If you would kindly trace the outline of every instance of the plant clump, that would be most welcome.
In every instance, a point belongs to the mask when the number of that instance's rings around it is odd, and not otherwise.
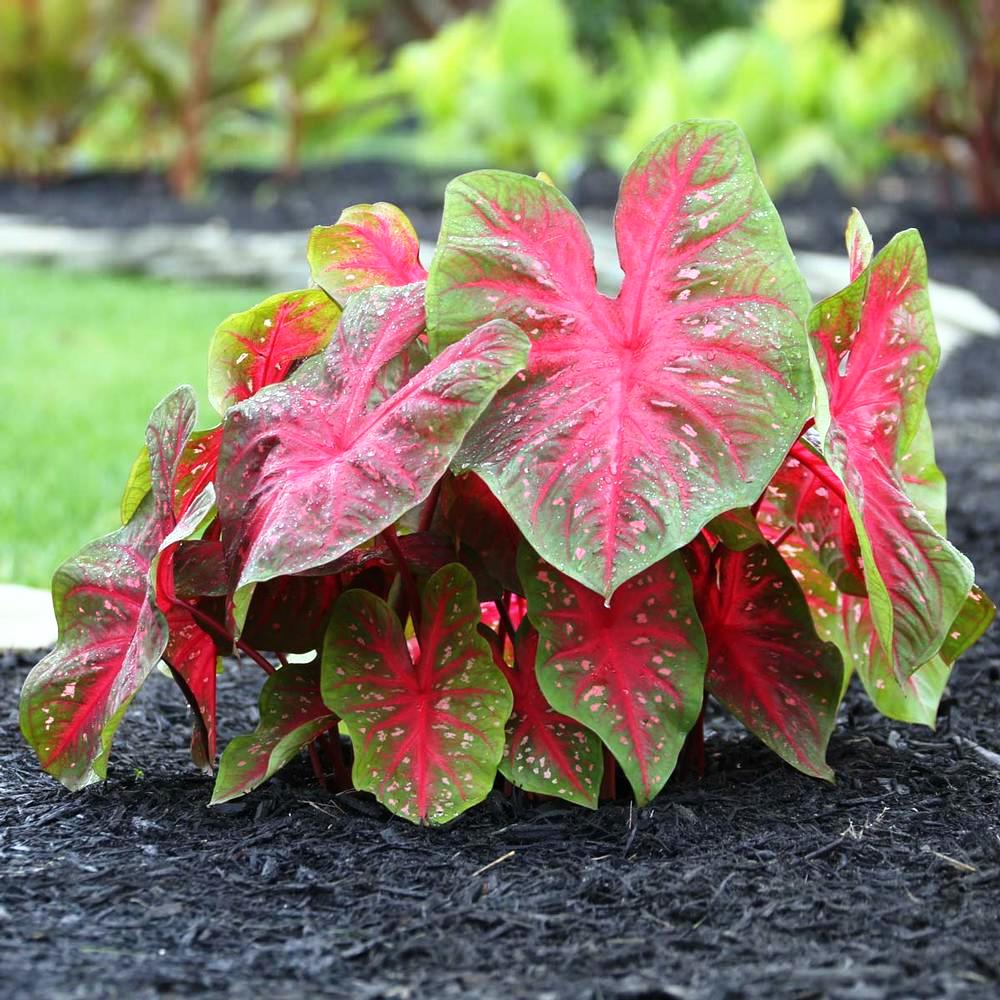
[[[210,346],[209,390],[220,423],[197,431],[194,391],[182,386],[155,408],[122,501],[122,527],[63,564],[52,583],[60,640],[23,685],[20,722],[44,769],[74,790],[105,777],[114,732],[131,699],[156,664],[165,663],[193,710],[192,759],[206,772],[215,769],[218,658],[236,652],[266,671],[257,729],[228,743],[217,765],[213,803],[248,793],[304,748],[322,778],[370,792],[395,813],[417,822],[445,823],[487,796],[498,781],[593,808],[621,774],[640,805],[661,792],[686,747],[695,761],[707,693],[789,764],[808,775],[832,779],[825,752],[848,681],[855,673],[878,709],[894,719],[931,725],[954,662],[983,632],[995,614],[967,559],[945,539],[945,482],[937,467],[924,396],[938,361],[922,242],[914,230],[898,234],[879,254],[856,211],[847,226],[850,284],[814,307],[741,131],[729,122],[688,121],[650,142],[624,177],[614,223],[624,280],[615,298],[597,291],[591,242],[573,206],[549,180],[489,169],[457,177],[447,189],[441,235],[428,273],[410,222],[391,204],[357,205],[311,235],[308,256],[316,288],[276,296],[221,323]]]

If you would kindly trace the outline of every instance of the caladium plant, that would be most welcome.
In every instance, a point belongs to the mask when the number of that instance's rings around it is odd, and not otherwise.
[[[228,743],[219,760],[213,803],[248,793],[304,749],[322,783],[370,792],[392,811],[415,822],[446,823],[499,786],[594,807],[627,782],[639,805],[654,799],[682,761],[697,762],[707,695],[804,775],[832,779],[826,753],[840,702],[854,672],[885,715],[931,725],[954,662],[988,627],[996,610],[945,533],[945,489],[923,400],[938,359],[923,250],[916,232],[900,233],[878,254],[859,214],[847,224],[849,285],[813,308],[742,134],[730,123],[698,121],[678,124],[650,143],[624,178],[614,224],[625,281],[613,299],[596,290],[592,245],[578,214],[548,179],[487,170],[458,177],[447,189],[441,235],[429,272],[420,262],[417,235],[399,208],[383,203],[349,207],[335,225],[314,229],[307,253],[316,287],[275,296],[223,322],[210,345],[209,395],[222,423],[196,432],[193,393],[181,388],[157,407],[122,498],[122,527],[64,564],[53,581],[60,640],[23,685],[21,727],[46,770],[74,789],[105,777],[113,732],[139,685],[162,659],[193,709],[192,759],[205,770],[216,767],[216,678],[222,653],[238,654],[266,671],[257,729]]]

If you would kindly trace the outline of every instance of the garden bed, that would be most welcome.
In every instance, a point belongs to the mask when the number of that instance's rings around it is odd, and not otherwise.
[[[415,829],[351,792],[333,798],[316,787],[306,764],[294,764],[248,798],[207,810],[211,781],[193,771],[186,755],[186,707],[172,683],[155,675],[136,701],[119,733],[107,783],[72,796],[42,773],[16,730],[16,695],[29,663],[11,656],[0,661],[0,926],[0,966],[11,997],[157,996],[167,994],[388,997],[709,998],[731,996],[872,998],[996,996],[1000,980],[995,938],[1000,881],[1000,639],[997,626],[959,663],[937,733],[885,720],[853,689],[829,750],[838,781],[833,787],[797,774],[729,721],[710,718],[707,774],[701,782],[672,783],[650,808],[637,812],[622,802],[595,812],[495,796],[444,830]],[[1000,593],[1000,460],[997,456],[999,342],[984,338],[955,352],[931,392],[941,465],[951,481],[950,536],[976,562],[984,588]],[[252,727],[257,676],[232,666],[219,692],[225,737]]]

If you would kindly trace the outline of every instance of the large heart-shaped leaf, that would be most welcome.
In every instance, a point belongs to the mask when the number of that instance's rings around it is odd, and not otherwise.
[[[501,657],[497,660],[513,692],[513,709],[506,727],[506,746],[500,766],[501,773],[515,785],[530,792],[556,796],[591,808],[597,807],[603,771],[603,753],[600,740],[595,733],[568,716],[558,712],[549,704],[539,686],[536,671],[538,633],[530,623],[523,623],[514,640],[514,662],[511,666]]]
[[[885,657],[901,681],[937,653],[973,584],[973,571],[970,562],[948,542],[909,497],[899,463],[925,423],[924,397],[939,356],[927,294],[926,257],[918,234],[912,230],[899,234],[847,288],[819,304],[810,315],[809,324],[817,367],[817,425],[826,459],[842,482],[860,545],[873,625]]]
[[[484,798],[492,787],[504,744],[504,728],[512,707],[511,691],[493,660],[487,641],[477,632],[480,610],[473,577],[460,564],[450,564],[433,575],[424,589],[416,661],[411,656],[401,624],[389,605],[365,590],[351,590],[342,595],[335,608],[324,647],[322,689],[325,702],[346,723],[355,747],[354,780],[356,787],[373,792],[391,811],[415,822],[445,823]]]
[[[424,329],[422,287],[408,286],[398,289],[374,288],[353,297],[325,354],[306,363],[289,381],[266,389],[227,412],[218,479],[220,516],[229,561],[237,587],[306,570],[332,561],[383,530],[424,499],[447,468],[463,438],[498,389],[524,366],[529,344],[523,334],[506,321],[489,323],[430,363],[391,394],[381,391],[388,370],[395,382],[402,381],[393,364]]]
[[[482,171],[459,177],[447,188],[442,231],[428,281],[428,321],[432,353],[460,338],[488,318],[504,317],[518,324],[533,340],[527,377],[512,381],[467,440],[458,463],[477,472],[502,501],[532,545],[552,565],[607,597],[634,575],[688,542],[714,515],[755,502],[802,426],[809,407],[810,381],[803,323],[810,300],[773,207],[758,179],[748,145],[736,125],[695,121],[672,128],[647,146],[624,179],[614,223],[625,281],[617,298],[609,299],[596,290],[592,246],[580,219],[565,197],[544,181],[499,171]]]
[[[673,770],[686,735],[700,715],[707,655],[705,637],[694,605],[691,580],[679,554],[668,557],[622,585],[608,604],[590,589],[543,562],[527,545],[519,555],[519,571],[528,601],[529,617],[540,636],[537,676],[542,691],[553,708],[597,733],[621,765],[640,804],[648,803],[664,785]]]
[[[210,403],[223,415],[229,407],[248,398],[265,386],[283,381],[297,362],[321,351],[329,341],[341,313],[340,307],[323,290],[311,289],[274,295],[249,310],[231,315],[216,328],[209,350],[208,388]]]
[[[400,209],[389,203],[354,205],[344,210],[334,226],[313,228],[308,244],[307,255],[314,282],[337,301],[344,305],[350,296],[363,289],[380,285],[397,286],[425,280],[426,272],[419,262],[419,241],[410,221]]]
[[[840,650],[816,636],[805,596],[778,550],[766,542],[743,551],[717,549],[699,588],[699,611],[708,642],[707,686],[713,695],[752,732],[791,765],[810,775],[830,779],[833,773],[825,761],[826,748],[834,725],[844,676]]]
[[[210,805],[215,805],[249,793],[263,783],[293,758],[300,749],[337,724],[337,719],[323,701],[320,689],[320,664],[318,659],[302,664],[290,664],[278,670],[265,681],[259,700],[259,722],[253,732],[232,739],[223,751]]]
[[[181,454],[194,426],[197,407],[193,390],[182,386],[155,408],[146,432],[152,487],[123,528],[91,543],[57,570],[53,582],[53,604],[60,631],[55,649],[34,667],[22,687],[20,708],[22,732],[38,754],[42,767],[69,787],[76,790],[105,777],[112,739],[126,708],[167,647],[167,622],[153,599],[150,576],[161,551],[175,540],[171,535],[176,526],[173,504],[173,484]]]

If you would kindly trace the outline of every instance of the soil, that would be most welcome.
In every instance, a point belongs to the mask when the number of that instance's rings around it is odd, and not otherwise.
[[[753,997],[836,998],[995,997],[1000,991],[1000,962],[996,942],[1000,879],[1000,631],[996,626],[958,665],[935,732],[885,720],[852,688],[829,751],[838,779],[833,786],[799,775],[718,712],[708,717],[707,772],[701,781],[674,782],[647,810],[613,802],[593,812],[499,795],[440,831],[414,828],[354,792],[331,796],[316,787],[306,761],[297,761],[245,800],[206,810],[211,780],[193,771],[187,756],[187,708],[172,682],[155,674],[135,701],[118,734],[107,782],[73,796],[44,774],[17,732],[16,699],[32,657],[0,657],[0,994],[13,998],[216,996],[415,998],[638,1000]],[[931,400],[941,464],[951,483],[950,536],[974,559],[986,590],[1000,595],[1000,397],[995,390],[1000,341],[983,339],[957,350],[935,384]],[[253,727],[258,676],[248,667],[230,666],[220,685],[224,739]],[[981,292],[998,302],[988,261],[982,267]],[[963,257],[953,245],[944,262],[961,278]]]

